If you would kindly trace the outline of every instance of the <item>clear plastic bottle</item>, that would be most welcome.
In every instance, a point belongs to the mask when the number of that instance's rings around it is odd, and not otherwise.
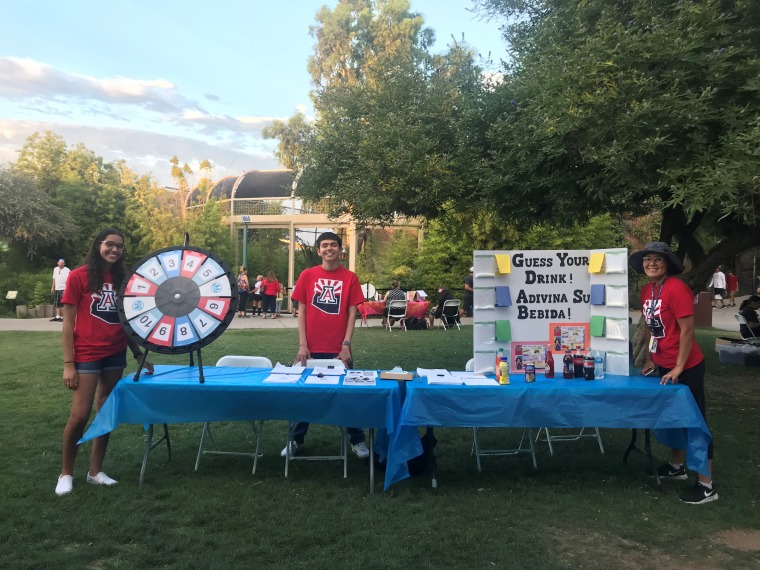
[[[595,379],[603,379],[605,375],[604,366],[604,357],[600,351],[596,350],[594,353],[594,375]]]
[[[498,373],[498,378],[499,384],[505,385],[510,384],[509,375],[509,365],[508,360],[505,358],[501,360],[499,369]]]

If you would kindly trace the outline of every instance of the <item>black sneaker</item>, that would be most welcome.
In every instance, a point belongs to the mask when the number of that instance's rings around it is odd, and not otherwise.
[[[687,480],[687,475],[684,466],[682,465],[678,468],[674,468],[668,461],[658,468],[657,473],[659,477],[664,479],[679,480]],[[655,476],[650,471],[649,476]]]
[[[694,487],[684,492],[679,498],[683,503],[697,505],[706,503],[718,500],[719,496],[718,496],[715,484],[713,483],[712,489],[709,489],[700,482],[698,480],[694,486]]]

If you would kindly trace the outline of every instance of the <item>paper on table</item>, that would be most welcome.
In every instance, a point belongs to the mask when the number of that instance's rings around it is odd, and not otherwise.
[[[366,386],[376,386],[376,371],[362,371],[352,370],[348,371],[343,381],[343,385]]]
[[[263,380],[263,382],[280,383],[296,383],[301,379],[301,374],[277,374],[273,373]]]
[[[462,384],[462,379],[455,376],[445,369],[426,369],[418,368],[417,372],[419,376],[423,376],[427,377],[428,384]]]
[[[307,384],[334,385],[338,385],[340,381],[340,375],[323,375],[322,377],[312,374],[307,377],[304,383]]]
[[[321,374],[325,376],[340,376],[346,373],[346,370],[344,366],[337,366],[333,367],[314,367],[313,370],[312,375]]]
[[[286,366],[278,362],[277,363],[272,370],[273,373],[282,374],[294,374],[296,373],[300,374],[304,371],[304,367],[301,365]]]
[[[497,386],[499,385],[496,380],[484,377],[465,377],[461,379],[463,383],[468,386]]]

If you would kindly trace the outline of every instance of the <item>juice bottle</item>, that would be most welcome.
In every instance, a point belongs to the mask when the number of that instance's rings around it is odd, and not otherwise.
[[[509,366],[508,361],[505,359],[500,362],[498,374],[498,378],[499,384],[504,384],[502,385],[510,384],[509,377]]]
[[[567,349],[563,358],[563,379],[569,379],[573,378],[574,371],[573,366],[573,358],[569,349]]]

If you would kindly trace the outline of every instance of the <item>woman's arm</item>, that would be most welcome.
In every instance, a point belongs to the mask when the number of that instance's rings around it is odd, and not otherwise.
[[[76,307],[69,304],[64,304],[62,308],[63,319],[62,330],[63,370],[63,384],[71,389],[76,389],[77,383],[77,374],[74,361],[74,352],[73,348],[74,342],[74,328],[76,316]]]

